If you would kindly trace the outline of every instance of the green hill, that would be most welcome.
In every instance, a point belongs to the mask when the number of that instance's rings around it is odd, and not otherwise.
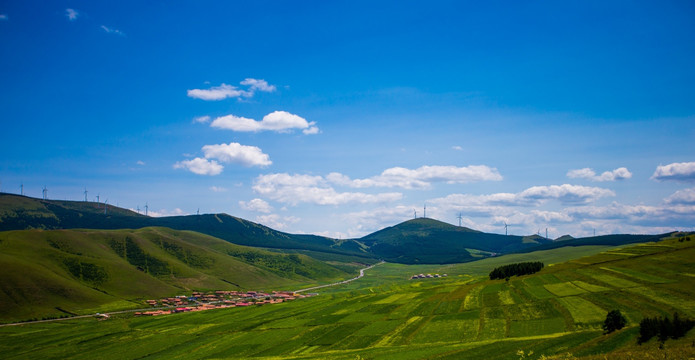
[[[359,239],[338,240],[321,236],[289,234],[249,221],[225,214],[214,214],[162,217],[148,217],[126,209],[90,202],[44,200],[9,194],[0,194],[0,231],[31,229],[134,229],[155,226],[194,231],[216,237],[235,244],[308,254],[318,259],[328,260],[346,255],[361,258],[364,263],[372,263],[378,258],[391,262],[410,264],[438,264],[468,262],[492,255],[550,249],[566,246],[616,245],[650,241],[662,235],[610,235],[575,239],[565,235],[562,241],[553,241],[536,235],[526,236],[502,235],[482,232],[427,218],[414,219],[375,232]]]
[[[282,254],[233,244],[210,236],[188,231],[178,231],[165,228],[145,228],[137,230],[32,230],[0,232],[0,266],[3,270],[0,279],[0,321],[20,320],[62,315],[66,313],[83,314],[101,310],[140,307],[143,299],[177,295],[195,290],[213,290],[218,289],[243,290],[286,289],[291,286],[352,277],[358,266],[333,266],[302,254]]]
[[[643,317],[670,316],[676,311],[683,317],[695,318],[695,271],[692,260],[695,255],[695,236],[689,240],[677,238],[620,248],[546,267],[536,274],[494,281],[464,273],[452,274],[445,278],[408,280],[408,275],[421,269],[439,265],[418,265],[384,264],[369,270],[364,278],[338,287],[322,289],[319,296],[277,305],[229,309],[148,318],[117,315],[108,320],[83,319],[0,328],[0,351],[5,359],[42,358],[99,358],[106,359],[171,358],[203,359],[216,358],[299,359],[353,360],[358,359],[550,359],[689,359],[695,357],[695,330],[679,340],[667,340],[662,346],[656,338],[642,345],[637,345],[638,325]],[[610,310],[620,310],[627,319],[627,327],[606,335],[600,326]],[[528,254],[515,254],[486,259],[495,263],[514,262]],[[466,267],[475,263],[440,266]],[[567,249],[545,250],[546,255]]]
[[[380,230],[357,240],[366,245],[373,254],[388,261],[410,264],[425,263],[452,263],[472,261],[479,258],[471,255],[470,249],[480,250],[491,253],[505,253],[515,251],[549,241],[540,237],[532,237],[510,236],[486,233],[463,227],[459,227],[429,218],[418,218],[390,227]]]
[[[296,235],[277,231],[262,225],[225,214],[215,214],[163,217],[148,217],[129,210],[93,202],[45,200],[10,194],[0,193],[0,231],[32,229],[134,229],[155,226],[194,231],[220,238],[235,244],[268,248],[305,250],[368,257],[372,257],[357,244],[350,240],[339,240],[313,235]]]

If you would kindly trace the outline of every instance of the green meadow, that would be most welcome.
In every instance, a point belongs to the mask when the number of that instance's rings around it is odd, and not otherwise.
[[[656,340],[637,346],[638,323],[643,317],[670,316],[675,312],[688,317],[695,317],[695,241],[685,242],[669,239],[659,242],[620,248],[567,248],[487,259],[473,263],[446,265],[401,265],[388,263],[374,267],[361,279],[347,284],[321,289],[318,296],[279,304],[152,317],[134,317],[128,314],[113,315],[110,320],[78,319],[0,327],[0,351],[6,359],[42,358],[159,359],[207,359],[230,358],[279,359],[453,359],[586,358],[590,359],[617,358],[686,358],[695,356],[694,335],[689,333],[684,339],[667,341],[661,350]],[[504,280],[489,281],[486,273],[499,264],[546,258],[546,267],[536,274]],[[628,319],[627,328],[604,336],[601,326],[607,312],[619,309]],[[446,273],[448,277],[410,280],[410,276],[419,273]]]

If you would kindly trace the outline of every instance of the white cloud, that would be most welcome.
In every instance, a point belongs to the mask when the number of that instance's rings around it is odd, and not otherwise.
[[[256,91],[269,92],[274,92],[276,89],[275,85],[268,84],[265,80],[261,79],[247,78],[239,83],[242,85],[249,86],[248,90],[242,90],[234,86],[223,83],[219,86],[214,86],[209,89],[189,89],[187,92],[187,96],[203,100],[210,101],[222,100],[228,98],[249,98],[253,97]]]
[[[461,151],[464,149],[460,146],[456,145],[457,146],[452,146],[452,149],[457,151]]]
[[[451,194],[445,197],[427,201],[445,207],[456,209],[466,209],[477,214],[486,215],[491,213],[491,211],[498,211],[499,207],[512,206],[539,206],[543,201],[552,200],[556,200],[562,203],[577,204],[583,204],[595,201],[601,198],[609,196],[615,196],[614,192],[610,190],[596,187],[590,187],[564,184],[562,185],[540,186],[534,186],[517,193],[500,193],[481,195],[459,194]]]
[[[670,204],[686,204],[695,205],[695,188],[688,188],[690,189],[679,190],[664,200],[665,203]]]
[[[174,164],[174,169],[186,169],[196,174],[203,175],[211,175],[209,176],[219,175],[222,171],[224,167],[214,160],[210,160],[202,158],[195,158],[191,160],[186,160],[180,161]]]
[[[4,14],[0,14],[0,20],[6,20],[10,19],[8,17],[8,15]]]
[[[602,188],[581,186],[577,185],[564,184],[562,185],[540,186],[535,186],[527,189],[520,193],[518,197],[521,200],[537,201],[544,200],[554,199],[564,203],[586,203],[591,202],[603,197],[612,196],[616,194],[611,190]]]
[[[315,126],[315,122],[309,122],[305,119],[299,116],[283,111],[275,111],[263,117],[262,121],[258,121],[248,118],[242,117],[238,117],[234,115],[229,115],[217,118],[211,123],[211,127],[242,132],[276,131],[277,132],[288,132],[295,129],[303,129],[304,134],[316,134],[320,130]]]
[[[459,183],[467,183],[479,181],[496,181],[503,180],[497,169],[482,165],[472,165],[467,167],[445,166],[425,166],[415,169],[410,169],[399,167],[390,168],[383,171],[380,175],[365,179],[351,179],[347,176],[339,173],[330,173],[326,178],[331,182],[336,184],[355,188],[378,187],[399,187],[408,189],[423,188],[429,188],[432,182],[445,182],[450,184]]]
[[[165,210],[167,209],[153,210],[148,210],[148,216],[153,217],[179,216],[185,215],[189,215],[179,208],[175,208],[173,211]],[[132,211],[136,211],[135,209],[131,209]]]
[[[581,178],[600,182],[621,180],[628,179],[632,177],[632,173],[628,169],[624,167],[620,167],[611,171],[605,171],[600,175],[596,175],[593,169],[587,168],[572,170],[568,171],[567,176],[570,178]]]
[[[188,97],[200,99],[208,101],[221,100],[232,97],[247,97],[251,94],[243,90],[239,90],[234,86],[228,85],[223,83],[219,86],[214,86],[209,89],[189,89],[187,92]]]
[[[222,187],[215,186],[211,186],[209,189],[214,192],[226,192],[227,190],[226,188]]]
[[[252,93],[257,90],[264,92],[272,92],[276,91],[276,85],[269,85],[265,80],[261,79],[246,78],[239,84],[250,86],[250,90]]]
[[[99,27],[107,33],[123,36],[125,36],[125,33],[117,29],[106,27],[108,26],[102,25]]]
[[[295,205],[302,203],[311,203],[321,205],[336,205],[352,203],[376,203],[396,201],[402,198],[402,193],[386,193],[370,194],[359,192],[338,192],[332,187],[328,185],[324,178],[320,176],[300,175],[290,175],[286,173],[279,173],[258,176],[253,186],[253,190],[257,193],[279,202]]]
[[[206,124],[210,122],[211,118],[211,117],[206,115],[204,116],[195,117],[193,120],[194,123],[197,123]]]
[[[247,202],[243,201],[238,202],[240,207],[245,210],[266,213],[270,213],[274,210],[272,206],[264,200],[256,198]]]
[[[73,9],[67,7],[65,15],[71,21],[72,21],[76,20],[79,16],[80,15],[79,12]]]
[[[242,144],[232,142],[228,144],[206,145],[202,148],[206,159],[216,159],[224,163],[237,163],[247,167],[256,166],[268,166],[272,164],[272,162],[267,154],[263,153],[261,149],[255,146],[240,145]]]
[[[139,160],[135,163],[138,165],[142,166],[146,165],[144,161]]]
[[[256,217],[256,222],[260,223],[273,229],[281,230],[286,229],[288,225],[296,223],[302,219],[292,216],[285,216],[283,217],[276,214],[269,214],[267,215],[261,215]]]
[[[666,165],[659,165],[650,179],[661,181],[666,180],[673,180],[678,181],[691,182],[695,181],[695,162],[684,162],[682,163],[674,163]]]

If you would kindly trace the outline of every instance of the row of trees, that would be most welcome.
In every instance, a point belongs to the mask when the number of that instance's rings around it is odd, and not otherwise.
[[[537,272],[541,270],[545,265],[541,262],[524,262],[518,263],[510,264],[498,267],[494,269],[490,272],[489,277],[491,280],[498,279],[504,279],[508,278],[512,276],[518,276],[532,274]]]
[[[667,317],[659,318],[644,318],[640,323],[640,332],[638,342],[641,344],[648,341],[655,336],[658,336],[659,341],[662,343],[669,339],[677,339],[684,336],[687,332],[695,326],[695,321],[687,318],[681,319],[678,313],[674,313],[672,320]]]

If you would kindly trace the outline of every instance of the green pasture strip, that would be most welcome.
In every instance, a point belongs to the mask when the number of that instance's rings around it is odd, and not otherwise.
[[[560,297],[569,296],[579,295],[587,292],[587,291],[577,286],[571,282],[564,282],[562,283],[546,284],[545,287],[547,290],[555,295]]]
[[[498,293],[499,301],[502,305],[512,305],[516,303],[510,291],[511,290],[503,290]]]
[[[570,312],[576,324],[580,324],[585,325],[585,324],[592,325],[600,323],[604,321],[608,311],[605,310],[597,306],[591,302],[578,296],[569,296],[556,299]]]
[[[640,284],[621,278],[613,276],[597,270],[591,269],[578,269],[577,271],[582,274],[590,277],[603,283],[615,288],[628,288],[633,287],[640,286]]]
[[[572,284],[588,292],[601,292],[610,291],[611,289],[602,286],[589,283],[579,280],[574,280],[576,281],[572,281]]]
[[[655,275],[643,273],[632,269],[621,268],[615,267],[601,267],[601,269],[621,274],[622,275],[644,281],[646,282],[659,284],[676,282],[676,280],[670,279],[666,279]]]
[[[537,299],[546,299],[553,298],[556,296],[550,292],[542,285],[538,285],[536,286],[528,286],[523,290],[525,291]]]
[[[481,297],[480,295],[484,287],[483,285],[478,285],[470,290],[467,295],[464,302],[463,310],[468,310],[480,308],[481,304]]]
[[[646,287],[635,287],[633,288],[629,288],[628,291],[636,293],[654,301],[668,305],[681,311],[690,316],[695,316],[695,302],[692,297],[686,298],[679,296],[661,289]]]
[[[565,331],[565,320],[561,317],[557,317],[555,318],[544,318],[532,320],[512,320],[510,327],[510,337],[519,337],[535,335],[543,335],[561,333]]]
[[[507,307],[507,313],[509,314],[509,318],[513,321],[538,320],[539,319],[557,317],[562,317],[562,316],[548,299],[543,301],[523,303]]]

